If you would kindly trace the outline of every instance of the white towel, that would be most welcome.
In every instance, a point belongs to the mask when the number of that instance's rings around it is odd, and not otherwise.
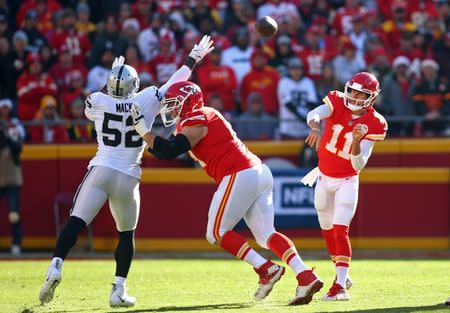
[[[308,185],[311,187],[312,187],[320,173],[318,166],[305,175],[301,180],[301,181],[304,185]]]

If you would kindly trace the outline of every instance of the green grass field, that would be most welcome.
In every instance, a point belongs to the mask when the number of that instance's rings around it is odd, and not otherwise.
[[[230,259],[210,260],[172,259],[170,260],[137,260],[133,263],[127,284],[129,289],[129,293],[137,297],[139,303],[132,309],[111,309],[108,304],[110,285],[114,271],[114,261],[105,260],[67,261],[63,268],[63,280],[57,289],[55,298],[51,304],[44,307],[39,306],[38,293],[46,273],[49,261],[10,261],[0,262],[0,293],[2,297],[0,304],[0,312],[62,312],[201,312],[367,312],[371,313],[418,312],[450,312],[450,307],[445,307],[444,302],[450,295],[450,260],[356,260],[352,263],[351,274],[355,284],[350,291],[351,301],[326,303],[319,300],[329,287],[334,277],[333,268],[330,261],[320,260],[308,260],[308,264],[317,267],[317,272],[325,282],[325,286],[309,306],[291,307],[286,305],[294,293],[296,283],[293,272],[289,270],[267,298],[261,302],[253,302],[252,295],[257,286],[257,277],[250,266],[245,263]]]

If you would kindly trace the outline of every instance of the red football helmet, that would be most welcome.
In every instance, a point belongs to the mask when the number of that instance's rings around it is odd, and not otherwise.
[[[374,103],[375,99],[379,94],[380,90],[379,83],[377,79],[373,74],[366,72],[361,72],[354,75],[351,80],[346,83],[344,92],[345,100],[344,102],[346,107],[353,111],[361,110],[370,106]],[[362,92],[368,95],[367,99],[357,99],[350,96],[351,89]],[[352,103],[348,103],[350,99]]]
[[[188,81],[181,81],[183,82],[178,82],[170,86],[166,92],[162,101],[161,100],[162,107],[160,111],[161,117],[163,122],[166,127],[173,125],[176,123],[187,114],[192,111],[203,107],[204,103],[203,94],[199,86],[192,82]]]

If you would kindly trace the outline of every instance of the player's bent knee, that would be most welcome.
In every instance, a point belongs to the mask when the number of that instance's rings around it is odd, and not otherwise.
[[[269,231],[265,233],[254,233],[256,241],[259,246],[266,249],[269,249],[268,244],[268,242],[271,237],[275,232],[275,229],[271,230],[273,231]]]
[[[10,212],[8,215],[9,222],[13,224],[18,223],[20,220],[20,214],[17,212]]]

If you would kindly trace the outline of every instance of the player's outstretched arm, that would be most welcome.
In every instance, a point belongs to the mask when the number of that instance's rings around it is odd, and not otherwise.
[[[183,66],[175,72],[165,84],[159,88],[160,94],[164,95],[167,89],[173,84],[182,81],[188,80],[195,65],[195,64],[199,62],[208,54],[214,49],[213,42],[209,35],[204,35],[200,42],[193,47],[189,55],[186,59]]]

